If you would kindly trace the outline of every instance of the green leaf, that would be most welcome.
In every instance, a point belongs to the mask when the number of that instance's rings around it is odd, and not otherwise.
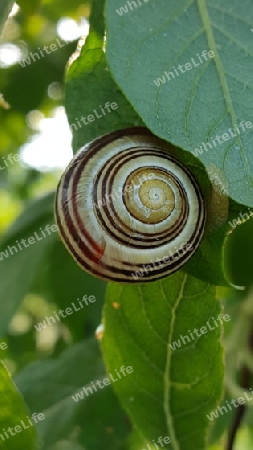
[[[29,290],[42,265],[45,256],[56,238],[57,233],[53,231],[50,235],[46,233],[44,238],[42,233],[47,225],[53,225],[53,211],[52,194],[31,203],[27,207],[17,219],[7,232],[0,246],[0,301],[2,305],[0,320],[0,335],[2,336],[6,333],[11,319],[26,294]],[[31,236],[36,241],[29,245],[28,240]],[[20,244],[24,238],[25,244]],[[16,247],[11,249],[10,247]]]
[[[14,378],[28,405],[31,409],[44,410],[48,409],[64,399],[65,397],[69,397],[75,393],[81,387],[92,380],[100,377],[104,374],[104,370],[97,344],[93,338],[84,342],[80,342],[66,349],[56,360],[38,361],[30,364]],[[76,404],[73,399],[71,403]],[[58,378],[61,373],[61,379]]]
[[[186,273],[215,285],[227,285],[227,282],[224,276],[223,265],[223,246],[226,235],[230,227],[228,221],[233,219],[238,216],[239,212],[242,208],[242,205],[238,205],[230,199],[228,206],[228,220],[222,225],[213,230],[209,230],[210,226],[215,219],[214,217],[208,219],[209,224],[208,225],[198,248],[194,255],[182,269]],[[192,155],[177,148],[174,148],[175,154],[178,159],[189,168],[196,179],[201,189],[204,196],[206,205],[210,202],[212,187],[205,170],[202,164],[198,161]]]
[[[1,402],[0,425],[0,449],[5,450],[19,450],[23,448],[27,450],[35,450],[36,436],[35,427],[31,426],[27,418],[28,410],[20,394],[11,380],[10,376],[6,368],[0,362],[0,394]],[[19,426],[19,428],[15,430],[15,426]],[[12,430],[8,430],[10,426]],[[5,430],[8,436],[4,433]],[[38,413],[41,411],[34,411]]]
[[[62,401],[57,403],[45,411],[46,419],[39,424],[39,430],[44,440],[45,450],[53,450],[51,445],[56,444],[60,445],[62,439],[71,439],[73,446],[77,444],[76,439],[80,445],[84,445],[85,450],[96,450],[102,448],[105,450],[126,450],[126,448],[121,446],[125,441],[129,426],[126,416],[121,410],[117,399],[111,388],[107,387],[76,404],[71,397],[65,397]],[[101,407],[101,405],[106,405],[106,407]]]
[[[189,274],[202,280],[217,286],[228,286],[228,280],[231,281],[227,274],[227,266],[231,267],[233,264],[238,268],[240,264],[240,272],[244,269],[244,275],[246,274],[244,265],[240,262],[238,258],[231,258],[228,263],[228,254],[225,243],[227,235],[231,232],[234,221],[238,221],[243,214],[249,216],[249,210],[243,205],[238,204],[230,199],[228,215],[226,222],[215,230],[210,232],[210,230],[205,233],[202,239],[199,247],[194,255],[185,266],[183,266],[182,270]],[[249,271],[252,264],[248,264]],[[237,285],[241,283],[234,282],[232,283]],[[245,276],[249,277],[249,273]]]
[[[71,64],[67,73],[66,82],[65,102],[68,119],[73,135],[73,148],[74,152],[95,138],[99,136],[115,130],[129,127],[135,125],[141,125],[142,122],[128,102],[122,94],[112,79],[105,60],[105,56],[102,48],[103,26],[101,23],[101,17],[98,10],[94,9],[94,16],[90,19],[92,24],[89,36],[78,58]],[[110,112],[103,114],[107,110],[103,108],[107,102],[111,103],[116,103],[117,107],[115,110],[109,108]],[[91,123],[87,118],[92,114],[94,119]],[[100,8],[104,5],[100,0],[95,2],[95,4],[100,3]]]
[[[141,447],[146,450],[147,448],[150,450],[156,450],[155,444],[150,441],[148,441],[136,430],[134,430],[131,434],[129,438],[129,445],[128,450],[140,450]],[[146,446],[149,445],[149,447]]]
[[[223,271],[223,245],[225,237],[226,228],[223,227],[222,229],[217,231],[214,235],[204,236],[202,240],[198,249],[191,259],[186,264],[182,269],[183,271],[204,281],[218,286],[227,285],[227,281],[225,279]]]
[[[235,0],[225,0],[221,2],[200,0],[191,1],[179,0],[156,0],[147,2],[140,0],[137,7],[127,1],[124,14],[120,8],[125,4],[120,0],[108,0],[106,8],[107,28],[108,34],[106,55],[114,78],[149,129],[159,136],[188,151],[193,151],[204,143],[212,143],[199,157],[207,168],[211,163],[221,170],[228,182],[229,194],[237,202],[253,206],[253,183],[251,154],[252,128],[239,131],[234,137],[230,135],[215,145],[211,140],[220,137],[230,129],[235,130],[241,121],[252,121],[253,106],[251,101],[253,84],[252,66],[251,61],[253,36],[251,30],[253,22],[253,3],[249,0],[243,0],[239,3]],[[201,55],[205,50],[214,52],[215,58],[207,57],[206,61]],[[188,62],[192,65],[186,69],[177,69],[180,64],[183,68]],[[160,78],[160,86],[156,85],[158,78]],[[174,72],[166,77],[165,72]],[[199,61],[198,54],[203,62]]]
[[[118,450],[120,441],[126,435],[128,428],[125,416],[120,409],[118,402],[112,390],[107,387],[84,398],[78,402],[73,401],[72,396],[81,391],[83,386],[87,387],[91,381],[95,382],[105,375],[104,366],[101,359],[97,344],[93,338],[71,346],[66,350],[55,360],[40,361],[30,364],[16,376],[15,380],[31,409],[41,411],[45,414],[45,420],[39,423],[39,431],[43,438],[46,450],[59,441],[73,437],[73,443],[78,437],[78,444],[84,444],[86,450],[94,450],[101,448],[112,450]],[[101,403],[106,404],[107,408],[101,408]]]
[[[30,364],[14,378],[27,403],[31,409],[40,411],[45,414],[45,420],[39,423],[39,430],[46,445],[52,444],[56,442],[61,438],[67,437],[71,430],[75,419],[75,415],[83,400],[79,402],[75,402],[71,396],[80,391],[82,387],[94,380],[99,379],[104,373],[104,368],[98,350],[98,346],[93,338],[85,342],[81,342],[70,347],[66,350],[55,360],[38,361]]]
[[[197,331],[209,321],[210,326],[213,322],[212,317],[217,318],[220,312],[220,305],[215,296],[215,287],[179,272],[173,275],[162,281],[142,286],[137,289],[130,285],[122,286],[114,284],[109,285],[104,313],[105,330],[102,345],[108,371],[112,373],[123,365],[132,366],[134,371],[113,385],[123,405],[129,414],[134,424],[147,440],[156,441],[159,436],[169,436],[172,442],[167,448],[175,450],[195,450],[204,448],[208,427],[210,423],[206,416],[216,405],[222,393],[223,371],[223,358],[220,341],[220,328],[212,325],[213,329],[194,340],[189,337],[196,327]],[[170,346],[186,335],[186,345],[173,351]]]

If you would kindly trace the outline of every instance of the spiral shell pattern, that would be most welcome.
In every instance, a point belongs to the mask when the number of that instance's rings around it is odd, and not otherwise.
[[[61,237],[65,245],[78,264],[85,270],[99,278],[121,282],[139,282],[152,281],[166,276],[177,270],[188,261],[198,246],[204,231],[206,212],[203,196],[197,183],[188,168],[168,153],[169,144],[152,135],[146,128],[137,127],[114,132],[96,139],[79,150],[63,174],[57,189],[56,200],[56,219]]]

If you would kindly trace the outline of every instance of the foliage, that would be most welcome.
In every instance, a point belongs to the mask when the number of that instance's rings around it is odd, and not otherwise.
[[[6,22],[14,2],[0,1],[0,26],[3,32],[0,47],[6,43],[12,43],[25,55],[54,44],[59,37],[59,21],[65,17],[78,21],[82,16],[89,20],[90,26],[88,37],[79,41],[75,39],[24,67],[18,63],[3,66],[0,75],[1,92],[0,103],[0,165],[34,139],[39,132],[38,117],[50,118],[64,103],[73,138],[72,145],[74,154],[84,144],[110,131],[139,125],[146,126],[155,134],[176,146],[179,159],[191,169],[202,188],[207,203],[221,183],[219,200],[227,205],[228,210],[224,220],[213,227],[209,223],[199,249],[182,269],[164,280],[136,286],[105,283],[82,271],[70,257],[54,230],[54,195],[61,170],[43,171],[20,160],[0,170],[0,198],[2,205],[0,219],[0,300],[1,404],[0,448],[13,450],[17,448],[52,450],[144,450],[157,449],[159,436],[171,438],[164,448],[175,450],[232,450],[228,440],[234,443],[234,449],[247,450],[252,448],[252,403],[229,408],[226,414],[219,413],[216,419],[207,419],[218,406],[231,404],[232,400],[251,395],[253,365],[252,352],[252,226],[251,214],[252,198],[251,127],[242,128],[234,137],[224,138],[219,146],[214,146],[212,139],[251,121],[252,72],[250,63],[253,19],[253,7],[250,0],[228,1],[138,0],[128,3],[121,0],[66,1],[19,0],[20,11]],[[33,413],[43,414],[46,418],[3,441],[1,433],[31,417]],[[77,122],[108,102],[116,102],[118,108],[87,125],[77,126]],[[9,249],[37,234],[46,236],[12,254]],[[58,320],[57,312],[74,304],[80,308]],[[79,307],[83,297],[95,296],[95,302]],[[209,143],[209,151],[195,152],[205,143]],[[214,51],[214,56],[204,58],[203,50]],[[175,67],[191,63],[185,73]],[[207,328],[199,335],[194,331]],[[215,219],[209,211],[209,222]],[[55,137],[55,150],[60,145]]]

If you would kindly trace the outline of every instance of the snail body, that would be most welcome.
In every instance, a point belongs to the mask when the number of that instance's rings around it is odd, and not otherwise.
[[[85,270],[99,278],[121,282],[136,282],[153,281],[173,273],[189,260],[197,248],[204,232],[206,213],[203,197],[198,185],[188,168],[168,153],[169,144],[152,135],[146,128],[135,127],[130,129],[116,131],[96,139],[79,150],[63,174],[57,189],[56,200],[56,219],[62,240],[78,264]]]

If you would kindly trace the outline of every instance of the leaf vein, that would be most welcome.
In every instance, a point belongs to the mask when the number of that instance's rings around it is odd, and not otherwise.
[[[197,0],[200,14],[205,30],[207,37],[208,43],[210,50],[213,50],[215,55],[214,59],[216,64],[217,71],[220,79],[221,86],[223,90],[225,103],[227,106],[228,111],[231,117],[232,124],[234,127],[237,123],[237,118],[236,113],[234,109],[232,100],[227,82],[224,73],[223,65],[219,55],[218,49],[212,30],[209,15],[207,8],[206,0]],[[251,178],[248,161],[243,147],[241,139],[239,135],[237,135],[236,138],[240,151],[243,164],[247,175],[251,181]]]
[[[251,23],[247,21],[243,18],[234,14],[233,15],[231,11],[226,11],[221,8],[217,5],[212,4],[207,2],[207,4],[210,8],[218,11],[224,13],[224,15],[226,15],[234,18],[239,21],[240,21],[245,24],[249,26],[250,27],[252,27],[252,23]]]
[[[176,310],[180,303],[183,297],[184,288],[187,280],[187,275],[184,275],[178,297],[175,302],[172,314],[171,324],[168,339],[167,351],[166,366],[164,376],[164,401],[163,406],[165,414],[168,431],[171,435],[171,439],[173,446],[173,450],[180,450],[176,435],[174,423],[174,418],[173,418],[170,406],[170,386],[171,388],[170,376],[172,352],[170,345],[172,342],[174,327],[176,317],[175,314]]]

